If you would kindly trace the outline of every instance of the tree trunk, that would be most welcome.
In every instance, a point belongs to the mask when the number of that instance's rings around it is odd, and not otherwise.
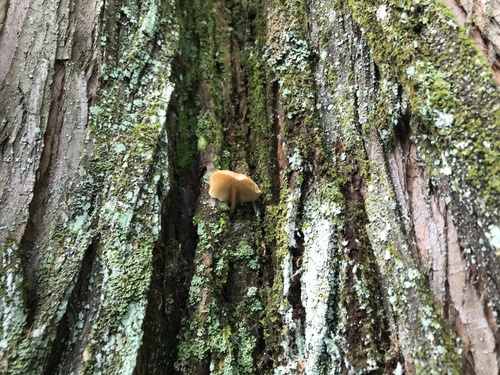
[[[143,2],[19,1],[0,0],[0,317],[0,372],[11,374],[258,374],[430,373],[499,374],[500,254],[499,200],[500,192],[500,93],[494,81],[500,79],[499,3],[419,1],[200,2],[147,0]],[[208,196],[209,173],[226,168],[252,177],[263,192],[255,212],[249,203],[238,204],[231,218],[228,205]]]

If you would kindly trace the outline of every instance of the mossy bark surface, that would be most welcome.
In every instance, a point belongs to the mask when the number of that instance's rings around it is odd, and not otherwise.
[[[498,318],[500,312],[499,211],[500,92],[493,78],[498,75],[495,34],[485,24],[495,25],[495,13],[466,10],[453,1],[221,1],[173,1],[77,2],[0,2],[0,208],[0,372],[12,374],[166,374],[312,374],[371,373],[494,374],[499,373]],[[231,218],[228,205],[209,198],[209,174],[222,168],[249,175],[263,191],[254,211],[251,204],[238,204]],[[480,15],[468,24],[462,15],[468,12]]]

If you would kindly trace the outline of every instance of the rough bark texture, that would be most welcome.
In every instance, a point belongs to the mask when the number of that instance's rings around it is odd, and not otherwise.
[[[498,2],[434,1],[172,1],[148,0],[143,2],[19,1],[0,0],[0,372],[12,374],[104,373],[109,374],[255,374],[428,373],[499,374],[500,248],[499,206],[500,180],[500,93],[495,83],[499,73]],[[239,204],[232,219],[227,206],[208,197],[208,175],[217,169],[229,169],[252,176],[263,192],[255,213],[250,204]]]

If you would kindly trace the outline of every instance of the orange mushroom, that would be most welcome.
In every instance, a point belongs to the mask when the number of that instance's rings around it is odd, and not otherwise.
[[[254,181],[250,178],[244,175],[227,170],[221,170],[212,173],[210,177],[210,184],[209,195],[221,201],[230,203],[231,207],[230,212],[230,216],[232,216],[235,209],[236,203],[249,202],[253,202],[259,198],[262,192]]]

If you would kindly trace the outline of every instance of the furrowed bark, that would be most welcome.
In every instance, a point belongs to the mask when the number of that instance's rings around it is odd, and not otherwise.
[[[494,2],[416,1],[256,1],[132,1],[124,2],[0,2],[0,322],[0,372],[13,374],[68,373],[150,374],[219,374],[434,373],[495,374],[499,371],[498,318],[500,311],[499,214],[500,93],[494,79],[498,72],[497,10]],[[249,203],[227,205],[208,196],[209,173],[222,168],[249,175],[263,191],[256,214]]]

